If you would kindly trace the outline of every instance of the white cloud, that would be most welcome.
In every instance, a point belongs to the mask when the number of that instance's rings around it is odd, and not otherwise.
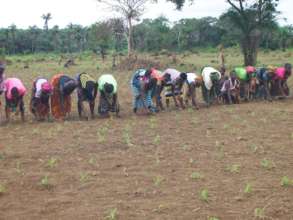
[[[23,28],[34,25],[41,27],[43,26],[43,21],[41,17],[42,14],[50,12],[53,18],[49,23],[50,26],[57,25],[63,27],[71,23],[84,25],[89,25],[99,20],[103,20],[110,17],[113,17],[113,13],[98,5],[97,0],[16,0],[3,1],[1,5],[0,22],[0,27],[7,27],[13,23]],[[182,18],[189,18],[194,17],[198,18],[206,16],[218,16],[226,10],[229,6],[222,0],[196,0],[194,5],[187,5],[180,11],[175,10],[174,4],[167,3],[163,0],[160,0],[158,4],[152,4],[148,5],[146,12],[143,18],[154,18],[163,15],[172,21],[178,20]],[[280,23],[293,24],[293,15],[290,11],[293,5],[292,0],[281,0],[280,3],[279,9],[282,13],[281,17],[287,17],[287,22],[280,20]]]

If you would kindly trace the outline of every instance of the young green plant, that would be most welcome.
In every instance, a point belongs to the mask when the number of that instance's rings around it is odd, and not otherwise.
[[[154,185],[158,187],[158,186],[162,185],[161,184],[164,180],[165,179],[161,176],[156,176],[153,181],[154,181]]]
[[[197,172],[193,172],[190,176],[191,179],[194,180],[198,180],[203,178],[203,175],[201,173]]]
[[[50,186],[49,179],[48,175],[45,175],[41,180],[41,182],[40,182],[43,187],[45,188],[49,188]]]
[[[52,169],[53,168],[57,166],[57,159],[52,157],[52,158],[49,159],[47,163],[47,166]]]
[[[118,218],[118,212],[117,208],[114,208],[109,210],[107,215],[106,218],[106,219],[111,220],[117,220]]]
[[[250,183],[248,183],[245,185],[244,192],[246,194],[251,194],[252,192],[252,187]]]
[[[6,192],[6,187],[2,184],[0,182],[0,195]]]
[[[200,191],[200,199],[205,202],[208,202],[209,198],[209,193],[207,189],[204,189]]]

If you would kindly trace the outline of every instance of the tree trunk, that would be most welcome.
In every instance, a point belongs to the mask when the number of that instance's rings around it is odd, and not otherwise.
[[[181,31],[179,30],[177,38],[178,51],[181,51]]]
[[[131,18],[128,18],[128,29],[129,27],[127,40],[128,42],[128,56],[130,57],[132,53],[132,43],[133,39],[132,41],[133,35],[133,31],[132,22]]]
[[[255,66],[257,62],[257,58],[259,43],[261,35],[261,32],[258,30],[254,30],[256,31],[253,31],[249,34],[245,34],[244,38],[242,41],[242,49],[244,57],[244,65],[247,66],[252,65],[250,66]]]
[[[225,46],[221,45],[219,47],[219,63],[221,67],[221,68],[225,68],[225,58],[224,51],[224,47]]]
[[[104,62],[106,58],[106,52],[104,48],[102,47],[100,52],[101,54],[102,61]]]

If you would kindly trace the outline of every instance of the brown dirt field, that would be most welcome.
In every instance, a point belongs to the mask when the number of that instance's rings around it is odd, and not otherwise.
[[[129,76],[116,74],[121,90],[122,118],[96,119],[88,122],[77,120],[75,107],[71,119],[65,122],[43,123],[33,122],[30,115],[25,125],[16,120],[8,125],[0,126],[0,183],[6,190],[0,194],[0,219],[117,219],[123,220],[140,219],[150,220],[177,219],[199,219],[205,220],[215,218],[223,220],[274,219],[293,220],[293,186],[281,187],[281,180],[285,175],[293,180],[293,99],[271,102],[256,102],[230,106],[213,106],[208,109],[203,107],[198,111],[188,110],[164,112],[154,116],[133,116],[130,106],[131,100],[128,86]],[[24,77],[26,85],[30,86],[30,80],[39,72],[30,70],[23,70],[18,74]],[[199,194],[204,189],[208,190],[208,201],[203,201]],[[48,187],[41,185],[41,179],[48,175]],[[251,185],[251,193],[243,192],[247,183]],[[47,162],[53,157],[58,161],[50,167]],[[257,208],[263,209],[263,216],[254,214]],[[110,218],[109,213],[117,208],[117,215]],[[269,166],[264,168],[261,164],[262,160],[269,162]],[[68,70],[72,76],[79,67]],[[35,72],[27,78],[24,71]],[[57,72],[58,67],[54,67],[46,71]],[[89,72],[95,68],[84,65]],[[196,172],[200,173],[202,177],[196,178]],[[16,67],[7,74],[19,69]]]

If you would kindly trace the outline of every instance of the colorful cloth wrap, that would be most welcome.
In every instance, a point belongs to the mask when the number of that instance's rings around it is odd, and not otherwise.
[[[71,112],[71,96],[69,95],[64,97],[64,108],[62,112],[62,110],[60,96],[61,96],[60,87],[60,78],[65,75],[63,74],[58,74],[52,77],[51,84],[53,88],[53,92],[51,98],[51,106],[52,114],[55,119],[63,119],[66,115],[66,114]]]

